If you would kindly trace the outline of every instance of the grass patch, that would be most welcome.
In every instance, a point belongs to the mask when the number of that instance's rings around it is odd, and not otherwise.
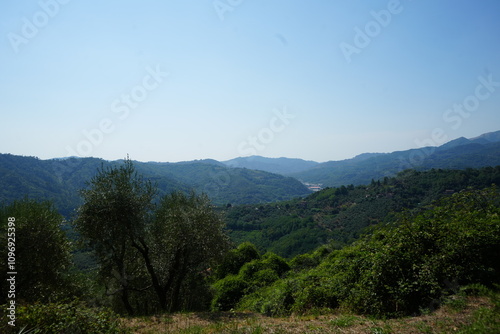
[[[500,297],[490,292],[488,297],[467,296],[463,295],[459,298],[450,298],[446,305],[428,314],[412,317],[385,319],[378,319],[357,315],[332,313],[337,311],[332,311],[328,314],[321,313],[286,317],[270,317],[255,313],[235,312],[189,313],[151,317],[131,318],[123,319],[131,333],[144,334],[168,333],[195,334],[221,333],[230,334],[243,333],[247,334],[288,333],[296,334],[309,333],[362,333],[383,334],[396,333],[400,334],[421,333],[425,334],[446,333],[479,334],[500,333]]]
[[[330,321],[330,325],[337,328],[342,328],[351,327],[358,324],[363,323],[362,319],[356,316],[352,315],[342,315],[337,318]]]

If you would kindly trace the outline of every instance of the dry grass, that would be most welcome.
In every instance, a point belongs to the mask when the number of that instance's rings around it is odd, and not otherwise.
[[[375,334],[398,333],[404,334],[411,333],[453,333],[471,322],[472,313],[480,307],[491,307],[488,298],[478,297],[470,297],[464,305],[457,309],[450,306],[445,306],[430,314],[406,318],[383,320],[376,320],[361,316],[341,314],[294,316],[283,318],[276,318],[266,317],[260,314],[227,312],[221,313],[192,313],[123,319],[124,323],[133,333],[142,334],[169,333],[252,333],[256,334],[261,333],[371,333]]]

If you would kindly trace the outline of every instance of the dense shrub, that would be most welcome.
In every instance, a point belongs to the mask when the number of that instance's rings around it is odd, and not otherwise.
[[[5,333],[17,333],[23,328],[30,333],[51,334],[93,334],[98,333],[103,334],[126,333],[121,327],[117,316],[109,310],[103,309],[90,308],[78,302],[65,303],[34,304],[18,307],[16,315],[17,317],[15,328],[5,324],[0,325],[0,332]]]
[[[285,275],[291,268],[284,259],[273,253],[266,253],[263,256],[245,263],[239,268],[238,275],[229,275],[221,279],[214,284],[215,296],[212,302],[212,310],[228,310],[236,307],[242,297],[263,287],[271,285]],[[255,253],[248,251],[256,248],[252,245],[248,243],[242,245],[232,252],[231,258],[237,258],[236,254],[242,254],[243,249],[248,256],[242,257],[241,255],[240,259],[253,257]],[[244,261],[238,261],[239,264]],[[223,267],[228,269],[228,266]]]
[[[241,300],[238,305],[240,309],[248,310],[262,313],[268,316],[279,316],[288,314],[295,300],[293,294],[296,290],[296,280],[288,278],[276,281],[273,285],[264,287],[250,294],[244,296]]]
[[[333,308],[340,307],[359,313],[380,316],[393,316],[414,314],[426,309],[432,309],[439,305],[446,296],[458,292],[460,286],[477,283],[489,286],[500,280],[500,198],[496,188],[479,191],[465,191],[443,200],[432,207],[415,214],[406,214],[398,223],[378,228],[370,235],[341,250],[332,252],[319,266],[275,282],[272,286],[257,290],[243,299],[239,306],[268,314],[277,315],[306,312],[314,308]]]
[[[260,259],[260,255],[258,251],[254,245],[248,242],[244,242],[235,249],[230,250],[225,256],[222,262],[219,266],[216,271],[216,278],[220,279],[225,277],[229,275],[236,275],[244,264],[253,260]]]
[[[248,283],[242,279],[238,276],[233,275],[229,275],[214,284],[215,294],[212,303],[211,307],[213,311],[227,311],[235,307],[248,288]]]
[[[456,292],[459,286],[474,283],[491,284],[498,281],[500,272],[500,222],[498,202],[498,193],[493,189],[482,191],[466,191],[442,201],[436,206],[413,217],[405,216],[399,224],[378,230],[372,236],[361,241],[355,246],[358,253],[358,260],[354,270],[358,270],[360,275],[344,302],[350,308],[358,312],[378,315],[415,313],[424,308],[433,308],[446,295]]]

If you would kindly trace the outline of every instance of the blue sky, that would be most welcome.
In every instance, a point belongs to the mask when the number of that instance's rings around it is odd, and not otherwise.
[[[219,160],[254,154],[270,157],[287,157],[321,161],[347,159],[364,152],[387,152],[443,143],[461,136],[472,137],[500,129],[500,2],[495,0],[474,1],[454,0],[326,1],[250,1],[246,0],[136,1],[27,0],[3,2],[0,6],[0,107],[1,113],[0,152],[49,158],[74,155],[99,157],[112,160],[130,155],[132,159],[143,161],[178,161],[211,158]]]

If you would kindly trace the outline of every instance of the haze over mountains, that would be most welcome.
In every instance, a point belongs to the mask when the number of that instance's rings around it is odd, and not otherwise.
[[[428,170],[433,168],[452,169],[461,169],[500,165],[500,130],[469,139],[458,138],[439,147],[431,147],[388,153],[365,153],[351,159],[321,163],[299,159],[279,158],[267,158],[255,156],[234,159],[222,162],[210,159],[176,163],[158,162],[134,162],[138,172],[157,184],[161,195],[175,190],[205,192],[217,205],[263,203],[286,200],[307,195],[312,193],[303,183],[313,183],[320,184],[324,187],[337,187],[350,184],[357,185],[370,183],[372,179],[377,180],[388,176],[392,176],[406,169]],[[81,203],[77,192],[97,173],[99,168],[106,168],[120,163],[120,161],[107,161],[95,158],[73,158],[42,160],[32,157],[25,157],[8,154],[0,154],[0,203],[7,203],[27,196],[32,198],[53,200],[60,211],[67,216]]]
[[[255,156],[234,159],[224,162],[226,165],[266,171],[294,177],[304,182],[315,183],[320,183],[325,187],[335,187],[351,184],[357,185],[369,183],[372,179],[376,180],[388,176],[392,176],[405,169],[412,169],[425,170],[433,168],[465,169],[500,165],[500,131],[488,133],[469,139],[462,137],[446,143],[438,147],[427,147],[389,153],[363,153],[353,158],[339,161],[330,161],[322,163],[297,159],[276,158],[266,158]]]

